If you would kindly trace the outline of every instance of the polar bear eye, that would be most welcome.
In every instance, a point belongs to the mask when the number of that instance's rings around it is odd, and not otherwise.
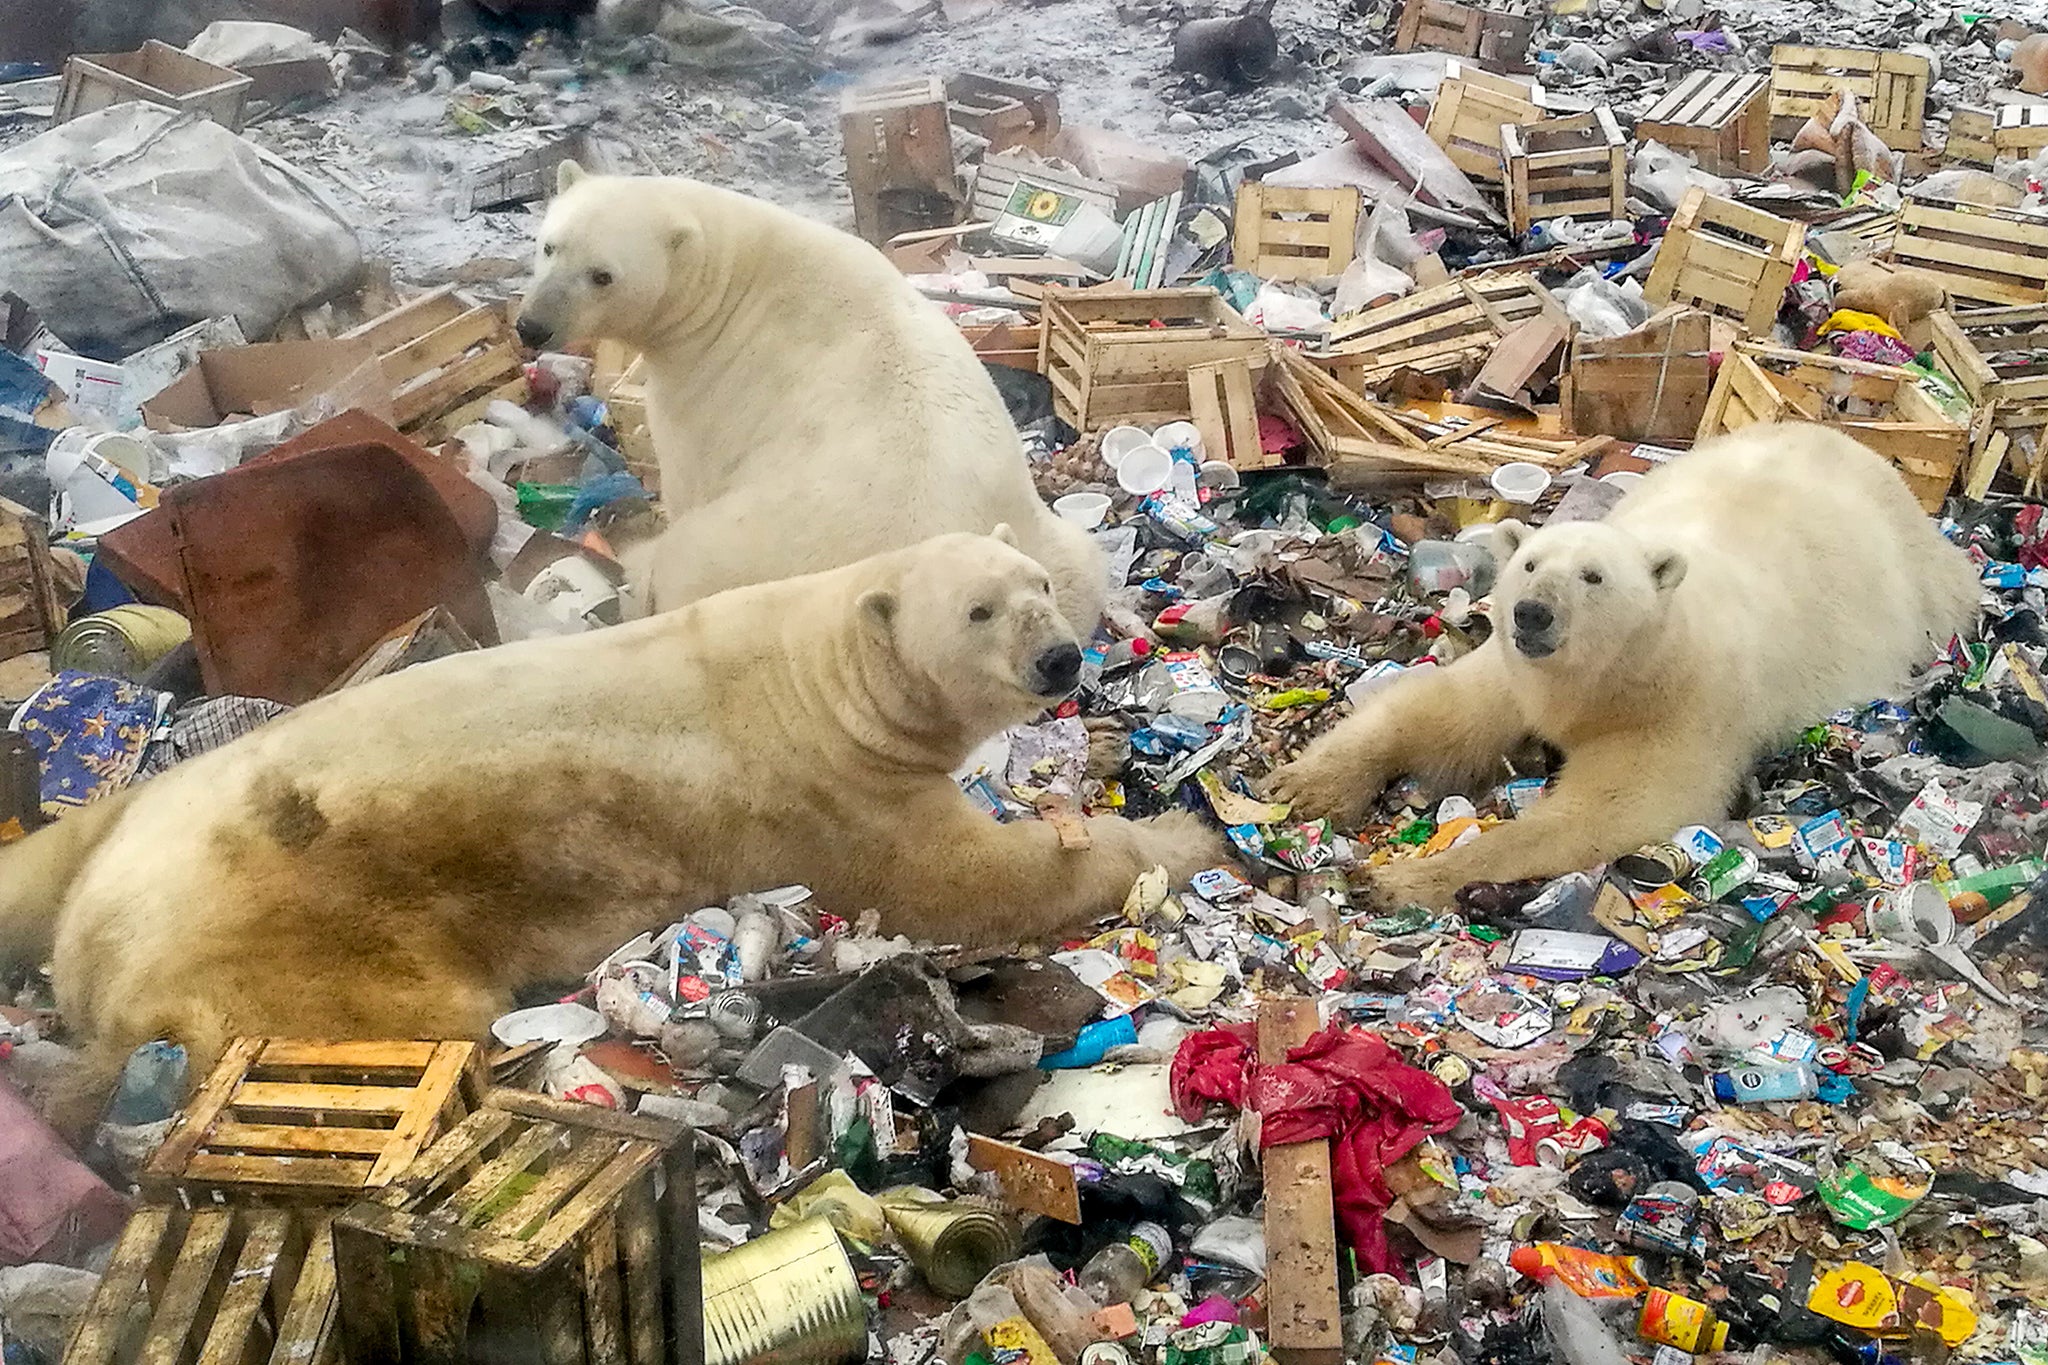
[[[994,613],[991,607],[984,605],[977,605],[970,610],[969,617],[970,621],[977,623],[983,623],[992,619]]]
[[[610,272],[603,270],[593,270],[590,274],[591,283],[598,288],[604,288],[610,286],[614,281],[614,277]]]
[[[1587,570],[1581,572],[1582,581],[1589,585],[1598,586],[1604,581],[1599,571]]]

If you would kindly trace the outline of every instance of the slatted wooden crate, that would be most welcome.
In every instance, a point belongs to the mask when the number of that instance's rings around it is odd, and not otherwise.
[[[378,352],[386,375],[394,389],[396,426],[430,444],[479,419],[491,400],[526,401],[527,385],[518,345],[507,317],[499,308],[468,303],[449,285],[406,303],[343,334],[343,339],[367,339]]]
[[[1937,512],[1972,448],[1972,430],[1950,418],[1922,388],[1912,370],[1744,342],[1726,355],[1698,433],[1700,440],[1762,422],[1806,420],[1836,426],[1891,460],[1926,511]]]
[[[44,521],[26,508],[0,497],[0,661],[45,648],[65,627],[65,612],[55,584]]]
[[[1956,106],[1951,109],[1943,155],[1946,162],[1971,164],[1986,167],[1993,165],[1998,154],[1994,142],[1997,125],[1997,114],[1990,108]]]
[[[1431,107],[1425,131],[1455,165],[1474,181],[1497,185],[1505,183],[1501,157],[1501,126],[1534,124],[1546,116],[1539,87],[1452,62]]]
[[[1954,297],[1998,305],[2024,305],[2048,302],[2048,217],[1961,204],[1908,198],[1900,207],[1890,256],[1902,265],[1914,265],[1938,275]]]
[[[1837,89],[1854,94],[1862,119],[1885,143],[1896,150],[1917,151],[1923,146],[1925,109],[1930,67],[1924,55],[1865,48],[1786,45],[1773,47],[1771,75],[1773,134],[1786,139],[1796,134],[1800,125]]]
[[[129,1220],[62,1359],[68,1365],[339,1365],[334,1261],[326,1220],[279,1209],[187,1209],[172,1202],[141,1207]]]
[[[1534,222],[1566,216],[1585,223],[1627,220],[1627,140],[1610,110],[1603,106],[1581,114],[1530,124],[1506,124],[1500,129],[1510,227],[1517,235],[1528,232]]]
[[[1257,382],[1249,361],[1242,357],[1190,366],[1188,373],[1191,420],[1200,432],[1209,458],[1222,460],[1239,470],[1253,470],[1282,464],[1280,455],[1264,453],[1260,439]]]
[[[1402,369],[1413,369],[1435,377],[1459,376],[1485,359],[1508,331],[1533,317],[1544,314],[1570,326],[1562,306],[1531,274],[1504,273],[1471,279],[1458,279],[1334,321],[1329,327],[1325,350],[1318,360],[1355,390],[1371,390]]]
[[[1674,306],[1663,310],[1635,331],[1613,338],[1575,337],[1572,346],[1567,399],[1561,404],[1571,415],[1572,430],[1585,435],[1604,434],[1631,441],[1690,442],[1704,416],[1713,381],[1712,321],[1707,313]]]
[[[473,1360],[537,1360],[549,1365],[695,1365],[704,1358],[692,1133],[683,1125],[500,1088],[486,1096],[481,1108],[427,1151],[397,1181],[342,1212],[334,1226],[342,1335],[351,1365],[458,1365]]]
[[[2025,436],[2030,444],[2038,444],[2048,423],[2048,344],[2048,305],[1987,308],[1958,315],[1945,309],[1930,315],[1932,342],[1939,363],[1979,408],[1988,411],[1990,424],[2014,438]]]
[[[1764,170],[1770,159],[1770,82],[1765,75],[1696,71],[1675,82],[1637,121],[1633,132],[1637,142],[1655,141],[1693,156],[1703,169],[1716,174],[1755,173]]]
[[[119,103],[142,101],[204,116],[235,132],[240,130],[253,79],[237,71],[192,56],[167,43],[151,38],[138,50],[126,53],[74,54],[66,61],[52,122],[59,124]]]
[[[1267,334],[1245,321],[1215,290],[1203,288],[1085,291],[1048,286],[1044,294],[1039,369],[1053,385],[1056,415],[1081,432],[1122,423],[1148,424],[1190,418],[1187,372],[1191,365],[1242,358],[1258,369],[1266,363]]]
[[[950,121],[990,142],[986,152],[998,153],[1022,146],[1043,155],[1061,126],[1057,91],[1049,87],[1000,79],[977,73],[958,73],[944,82]]]
[[[901,233],[946,226],[960,221],[961,199],[946,90],[939,77],[922,76],[850,89],[842,99],[841,129],[857,234],[878,246]]]
[[[2048,147],[2048,104],[2035,103],[2017,104],[2002,105],[1997,111],[1992,139],[1995,156],[2031,160]]]
[[[1660,247],[1643,295],[1654,307],[1676,302],[1729,317],[1757,336],[1770,332],[1804,248],[1805,227],[1729,200],[1710,197],[1696,186],[1685,193]]]
[[[1527,55],[1535,21],[1526,14],[1489,10],[1448,0],[1404,0],[1395,43],[1395,51],[1439,51],[1470,59],[1499,71],[1527,71]]]
[[[284,1202],[339,1202],[391,1182],[421,1150],[475,1106],[484,1085],[479,1049],[470,1042],[392,1041],[326,1042],[247,1037],[236,1039],[145,1168],[143,1185],[154,1192]]]
[[[1234,224],[1233,264],[1263,279],[1289,281],[1340,276],[1353,260],[1361,196],[1356,188],[1315,189],[1277,187],[1246,180],[1237,193]]]

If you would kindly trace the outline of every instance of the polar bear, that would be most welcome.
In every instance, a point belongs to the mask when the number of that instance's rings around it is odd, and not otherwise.
[[[201,1076],[232,1035],[479,1037],[523,985],[578,976],[631,936],[747,890],[801,882],[840,914],[879,909],[884,930],[963,942],[1016,941],[1116,910],[1137,876],[1158,864],[1179,879],[1228,856],[1220,837],[1191,814],[1087,820],[1085,848],[1040,821],[995,822],[949,776],[987,736],[1035,716],[1076,685],[1077,639],[1055,607],[1046,571],[1002,538],[957,533],[821,574],[732,591],[661,616],[596,633],[454,655],[324,699],[0,852],[0,960],[52,961],[59,1012],[88,1045],[77,1091],[52,1108],[69,1132],[89,1124],[128,1051],[159,1036],[185,1043]]]
[[[1052,573],[1062,613],[1084,638],[1095,629],[1107,590],[1107,563],[1089,534],[1055,516],[1036,494],[1017,433],[991,379],[956,326],[868,243],[765,202],[685,179],[594,176],[565,161],[558,194],[541,225],[534,281],[517,324],[522,340],[537,347],[588,339],[615,339],[645,354],[650,425],[672,524],[634,571],[649,610],[666,610],[728,588],[830,568],[939,533],[1013,525],[1023,549]]]
[[[1307,813],[1355,820],[1396,775],[1419,771],[1461,782],[1479,778],[1532,735],[1565,753],[1561,779],[1529,811],[1455,849],[1381,869],[1375,887],[1384,900],[1444,907],[1464,884],[1556,875],[1598,864],[1692,823],[1721,819],[1752,763],[1832,711],[1888,694],[1971,622],[1980,591],[1971,558],[1940,535],[1890,464],[1837,429],[1793,423],[1753,426],[1710,442],[1651,473],[1602,522],[1558,524],[1534,532],[1512,520],[1498,526],[1492,638],[1448,667],[1416,670],[1384,689],[1272,779],[1272,792]]]

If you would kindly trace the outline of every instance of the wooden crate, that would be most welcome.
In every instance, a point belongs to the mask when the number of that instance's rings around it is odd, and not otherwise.
[[[1504,183],[1501,155],[1501,129],[1503,125],[1530,125],[1545,117],[1540,88],[1452,62],[1432,107],[1424,130],[1456,166],[1474,181],[1497,185]]]
[[[1995,156],[2031,160],[2048,147],[2048,104],[2037,103],[2015,104],[2002,105],[1997,111],[1992,139]]]
[[[1267,334],[1245,321],[1215,290],[1204,288],[1081,291],[1049,286],[1045,291],[1039,369],[1053,385],[1056,415],[1081,432],[1123,423],[1151,424],[1190,418],[1187,370],[1197,364],[1240,358],[1259,368],[1266,363]]]
[[[1838,89],[1855,96],[1861,118],[1890,148],[1915,152],[1923,146],[1925,109],[1930,67],[1924,55],[1865,48],[1786,45],[1773,47],[1771,78],[1771,111],[1774,135],[1788,139]]]
[[[236,1039],[145,1168],[143,1183],[153,1192],[283,1201],[342,1201],[391,1182],[420,1151],[475,1106],[483,1087],[479,1049],[470,1042],[392,1041],[323,1042],[249,1037]]]
[[[1257,384],[1250,362],[1242,357],[1188,367],[1189,400],[1193,423],[1199,430],[1209,458],[1222,460],[1239,470],[1253,470],[1282,464],[1280,454],[1267,455],[1260,441]]]
[[[1247,180],[1240,186],[1236,200],[1233,249],[1233,265],[1263,279],[1288,281],[1340,276],[1353,260],[1361,196],[1356,188],[1317,189],[1277,187]]]
[[[1510,227],[1516,236],[1528,232],[1535,222],[1565,216],[1596,222],[1627,221],[1627,140],[1609,108],[1602,106],[1581,114],[1529,124],[1507,124],[1500,129]]]
[[[1952,420],[1923,390],[1912,370],[1744,342],[1726,355],[1698,431],[1700,441],[1759,422],[1808,420],[1838,427],[1892,461],[1926,511],[1937,512],[1972,448],[1972,430]]]
[[[1770,332],[1804,248],[1805,227],[1729,200],[1710,197],[1696,186],[1686,192],[1660,246],[1643,296],[1655,307],[1675,302],[1728,316],[1757,336]]]
[[[1526,14],[1489,10],[1448,0],[1404,0],[1395,43],[1395,52],[1426,50],[1446,52],[1500,71],[1526,71],[1528,50],[1534,28],[1534,20]]]
[[[918,77],[849,90],[842,100],[841,128],[857,234],[878,247],[898,234],[946,226],[959,222],[962,203],[945,85],[938,77]]]
[[[1983,309],[1961,314],[1940,310],[1930,316],[1932,343],[1939,363],[1979,408],[1988,412],[1990,425],[2014,437],[2025,435],[2031,444],[2040,444],[2043,426],[2048,426],[2048,358],[2048,304]]]
[[[220,1208],[187,1209],[174,1203],[153,1203],[138,1210],[127,1223],[63,1357],[63,1365],[259,1365],[338,1365],[335,1267],[326,1220],[280,1209]],[[133,1328],[138,1315],[148,1322],[138,1339]]]
[[[500,399],[523,404],[528,396],[524,367],[511,324],[500,308],[470,304],[449,285],[409,301],[343,334],[341,340],[367,339],[379,354],[386,377],[393,386],[395,425],[420,441],[430,444],[481,418],[490,401]]]
[[[1943,154],[1945,161],[1988,167],[1993,165],[1998,154],[1994,142],[1998,116],[1989,108],[1956,106],[1952,108],[1948,126],[1948,135]]]
[[[599,343],[598,364],[593,374],[593,392],[605,398],[608,420],[629,473],[633,474],[654,499],[660,496],[662,484],[659,459],[653,443],[648,408],[644,357],[615,342]]]
[[[1759,173],[1768,165],[1770,154],[1770,81],[1765,75],[1695,71],[1674,83],[1637,121],[1633,132],[1638,143],[1653,141],[1694,156],[1702,169],[1716,174]]]
[[[998,153],[1022,147],[1044,156],[1061,125],[1057,92],[1049,87],[1004,80],[977,73],[961,73],[946,79],[945,86],[950,122],[989,141],[986,153]]]
[[[236,71],[191,56],[166,43],[151,38],[140,50],[128,53],[72,55],[67,61],[52,122],[62,123],[112,105],[139,100],[202,115],[236,132],[241,128],[252,79]]]
[[[681,1124],[500,1088],[486,1096],[482,1107],[428,1150],[397,1181],[345,1210],[333,1224],[342,1335],[351,1365],[455,1365],[475,1358],[634,1365],[693,1365],[704,1357],[692,1133]]]
[[[2000,305],[2024,305],[2048,302],[2048,217],[1960,204],[1908,198],[1900,207],[1890,255],[1898,264],[1917,266],[1939,276],[1954,297]]]
[[[1356,391],[1370,390],[1405,368],[1450,380],[1481,364],[1505,334],[1534,316],[1546,315],[1569,327],[1569,320],[1561,305],[1530,273],[1503,273],[1471,279],[1461,278],[1334,321],[1329,327],[1324,353],[1317,359]]]
[[[44,520],[26,508],[0,497],[0,662],[32,651],[45,650],[66,625],[66,613],[56,587]]]
[[[1604,434],[1630,441],[1689,442],[1698,430],[1712,387],[1714,350],[1711,315],[1688,307],[1666,308],[1635,331],[1613,338],[1575,337],[1572,346],[1567,397],[1561,404],[1570,415],[1572,430],[1582,434]]]

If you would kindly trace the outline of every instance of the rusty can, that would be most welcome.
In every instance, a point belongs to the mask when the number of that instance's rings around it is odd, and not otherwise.
[[[1634,853],[1615,858],[1613,868],[1636,887],[1647,890],[1672,884],[1691,873],[1695,862],[1684,848],[1672,841],[1646,846]]]
[[[771,1362],[775,1365],[833,1365],[865,1355],[867,1340],[866,1310],[857,1276],[831,1222],[815,1216],[703,1261],[702,1272],[705,1365],[741,1365],[745,1362]]]

